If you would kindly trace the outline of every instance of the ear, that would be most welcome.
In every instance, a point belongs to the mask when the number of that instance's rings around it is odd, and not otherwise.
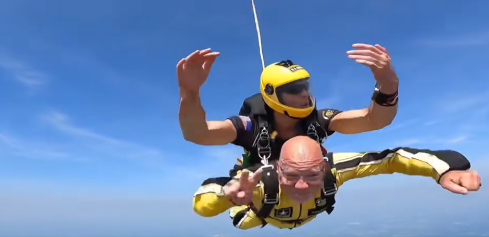
[[[285,168],[287,167],[282,164],[284,163],[279,160],[276,164],[275,167],[275,169],[278,174],[282,174],[284,172],[282,172],[284,168]]]

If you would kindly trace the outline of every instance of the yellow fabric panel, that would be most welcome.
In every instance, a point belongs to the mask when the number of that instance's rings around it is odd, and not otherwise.
[[[337,179],[337,185],[340,186],[344,183],[350,180],[374,175],[400,173],[408,175],[431,177],[437,181],[442,173],[450,168],[445,162],[433,155],[425,153],[412,154],[404,150],[400,149],[383,157],[378,156],[381,153],[336,153],[332,155],[336,166],[335,175]],[[355,160],[358,165],[354,166],[347,166],[341,164],[355,163]]]

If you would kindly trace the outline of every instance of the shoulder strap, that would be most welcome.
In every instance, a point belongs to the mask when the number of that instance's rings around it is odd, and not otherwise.
[[[257,115],[266,115],[267,113],[265,106],[265,103],[260,93],[257,93],[245,99],[242,106],[240,110],[240,114],[238,114],[242,116]]]
[[[322,114],[325,113],[319,110],[316,110],[315,117],[316,115],[317,120],[319,123],[320,124],[327,125],[328,127],[329,123],[329,118]],[[327,128],[323,128],[326,130],[327,130]]]
[[[321,116],[320,116],[319,112],[315,109],[305,120],[306,131],[308,136],[313,139],[317,141],[321,144],[327,139],[327,134],[326,129],[328,128],[323,128],[320,124],[325,124],[324,121],[320,121]]]
[[[331,214],[334,209],[334,204],[336,203],[335,196],[337,192],[336,178],[332,171],[334,164],[333,158],[333,154],[334,153],[328,152],[324,158],[326,163],[328,164],[331,171],[330,171],[325,175],[323,191],[321,195],[321,197],[325,199],[326,201],[326,207],[325,211],[329,214]]]
[[[264,195],[262,208],[258,210],[256,214],[259,218],[263,220],[267,218],[270,214],[274,208],[279,202],[279,189],[278,176],[274,165],[267,165],[263,167],[262,181],[264,186]]]
[[[256,147],[258,156],[261,160],[264,165],[268,165],[268,161],[272,154],[272,144],[273,140],[271,137],[270,130],[270,126],[267,120],[264,116],[257,115],[255,117],[258,122],[258,126],[256,126],[255,131],[255,139],[253,143],[253,147]]]
[[[270,116],[267,112],[266,106],[264,101],[260,93],[258,93],[248,98],[243,102],[243,105],[240,111],[240,115],[252,116],[257,122],[259,126],[255,126],[255,139],[253,143],[253,147],[256,147],[258,156],[262,161],[262,163],[267,164],[268,160],[272,154],[272,141],[270,133],[272,129],[268,121]]]
[[[267,164],[268,159],[272,156],[272,145],[273,139],[271,139],[270,133],[271,129],[270,124],[268,121],[270,116],[267,112],[266,106],[261,94],[262,93],[257,93],[245,99],[239,113],[240,116],[248,116],[253,117],[258,124],[258,126],[254,126],[254,140],[252,146],[254,148],[256,148],[258,157],[262,160],[262,163]]]

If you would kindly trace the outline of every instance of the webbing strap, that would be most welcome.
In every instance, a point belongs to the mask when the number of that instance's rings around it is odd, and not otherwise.
[[[257,154],[260,159],[262,164],[264,165],[268,165],[269,163],[269,159],[271,158],[272,154],[272,148],[274,147],[273,143],[273,139],[271,139],[270,131],[270,127],[268,122],[266,118],[263,117],[263,115],[258,115],[254,117],[257,119],[258,123],[257,129],[255,129],[255,133],[256,135],[255,140],[253,146],[256,146],[257,152]]]
[[[263,204],[261,208],[256,214],[260,219],[265,220],[269,216],[273,209],[274,209],[275,205],[279,203],[279,186],[277,173],[275,168],[276,162],[273,163],[275,164],[264,167],[263,166],[262,180],[264,187],[264,196],[263,201],[262,199]]]
[[[325,211],[329,214],[334,210],[334,204],[336,203],[335,196],[337,191],[336,178],[332,171],[326,174],[324,182],[323,192],[321,195],[321,197],[325,198],[326,202],[326,207]],[[333,153],[328,153],[324,155],[325,161],[328,165],[329,169],[333,169],[334,165],[333,157]]]

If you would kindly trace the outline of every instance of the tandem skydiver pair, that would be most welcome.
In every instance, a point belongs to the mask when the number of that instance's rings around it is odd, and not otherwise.
[[[398,101],[397,85],[398,80],[390,65],[390,58],[383,54],[381,58],[389,58],[389,66],[371,70],[385,76],[374,75],[378,81],[372,97],[372,103],[368,109],[342,112],[333,109],[316,110],[315,100],[310,93],[309,80],[311,75],[304,68],[288,60],[272,64],[262,71],[260,93],[245,100],[239,115],[223,121],[205,121],[205,112],[200,103],[199,91],[201,86],[207,80],[212,66],[219,55],[218,53],[207,50],[196,51],[177,64],[180,90],[181,88],[180,123],[185,139],[201,145],[222,145],[231,143],[242,146],[246,155],[241,163],[236,165],[230,176],[206,180],[194,197],[194,209],[197,214],[208,217],[220,214],[231,207],[231,215],[235,226],[246,230],[255,226],[263,226],[269,223],[279,228],[295,228],[309,222],[316,215],[323,212],[331,213],[336,201],[334,198],[338,187],[348,180],[367,176],[368,174],[390,174],[394,172],[434,177],[441,185],[455,193],[458,188],[466,191],[475,191],[480,179],[477,174],[469,170],[470,164],[464,156],[455,151],[432,151],[411,148],[397,148],[373,153],[328,153],[322,143],[336,131],[351,134],[376,130],[386,126],[394,119]],[[287,148],[283,147],[286,142],[294,143],[295,136],[297,139],[307,137],[307,139],[295,142],[307,147],[311,140],[319,149],[309,148],[311,154],[308,159],[317,161],[319,156],[323,160],[314,167],[297,167],[297,162],[289,161],[290,164],[279,158]],[[301,194],[314,196],[314,200],[293,200],[296,197],[295,190],[300,193],[302,189],[309,190]],[[450,183],[450,180],[469,180],[473,185],[468,188],[456,183]],[[361,46],[376,52],[387,52],[381,46]],[[309,208],[297,211],[297,205],[306,205]],[[250,179],[248,172],[255,172]],[[257,184],[258,188],[254,189],[252,184]],[[385,65],[385,63],[377,63],[373,65]],[[390,167],[386,164],[398,164]],[[426,159],[432,163],[428,163],[422,160]],[[304,154],[295,156],[304,157]],[[251,190],[252,198],[249,199]]]

